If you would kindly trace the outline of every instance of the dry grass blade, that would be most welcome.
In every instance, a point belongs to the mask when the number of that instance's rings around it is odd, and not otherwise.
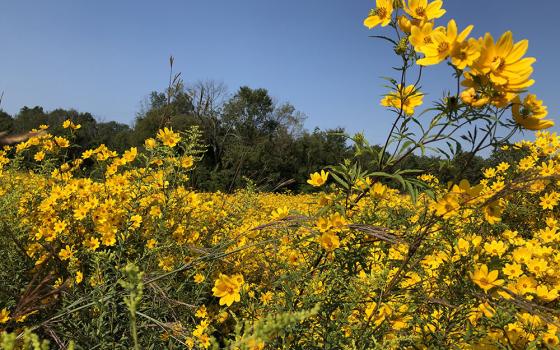
[[[374,226],[363,224],[351,224],[347,227],[361,232],[378,239],[392,244],[396,244],[402,242],[402,240],[396,236],[390,233],[387,229],[382,227]]]
[[[13,316],[14,318],[26,316],[34,312],[47,307],[51,305],[53,301],[49,301],[48,299],[56,296],[65,289],[65,284],[64,284],[58,288],[53,288],[51,284],[55,278],[55,274],[51,272],[44,277],[39,281],[40,278],[38,273],[34,275],[31,281],[28,285],[26,289],[15,308]]]
[[[312,220],[312,219],[306,216],[302,215],[291,215],[275,221],[260,225],[252,229],[251,231],[255,231],[262,230],[266,228],[281,226],[287,224],[295,225],[299,225],[304,222],[306,222]]]
[[[37,132],[29,132],[21,134],[14,135],[10,135],[5,131],[1,132],[0,133],[0,145],[9,145],[25,141],[29,139],[30,138],[39,136],[45,133],[41,131]]]

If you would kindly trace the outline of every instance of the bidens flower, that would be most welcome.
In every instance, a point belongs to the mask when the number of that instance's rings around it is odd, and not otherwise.
[[[457,65],[458,63],[473,57],[471,48],[464,49],[464,52],[456,51],[456,47],[462,44],[474,27],[470,25],[459,34],[455,20],[449,20],[446,30],[437,30],[432,32],[431,37],[431,42],[421,47],[421,52],[425,54],[424,58],[418,60],[417,64],[425,66],[438,64],[444,60],[453,53],[456,53],[456,58],[452,63]],[[464,54],[466,57],[462,58]]]
[[[380,102],[382,106],[389,107],[393,107],[400,110],[401,109],[407,115],[413,115],[415,107],[422,105],[423,101],[423,94],[416,90],[414,85],[410,85],[404,88],[399,84],[397,87],[397,91],[390,93],[383,98]]]
[[[537,61],[532,57],[522,58],[528,48],[528,40],[523,40],[515,44],[513,42],[512,32],[508,31],[502,35],[496,43],[490,34],[486,33],[484,37],[480,42],[481,46],[481,55],[473,67],[476,73],[488,74],[491,82],[497,85],[504,86],[509,91],[518,91],[530,86],[535,82],[530,77],[533,71],[531,64]]]
[[[364,21],[364,25],[370,29],[376,27],[377,25],[386,26],[391,22],[391,18],[393,10],[393,0],[376,0],[376,8],[371,10],[369,15]]]
[[[0,324],[7,323],[10,319],[10,312],[5,308],[1,310],[0,311]]]
[[[518,95],[514,100],[512,110],[513,117],[516,123],[529,130],[539,130],[549,128],[554,126],[554,121],[542,119],[548,115],[547,107],[543,105],[543,101],[537,99],[536,95],[532,94],[527,94],[522,103]]]
[[[244,283],[244,279],[242,275],[238,274],[230,276],[224,274],[220,274],[218,279],[216,280],[213,289],[212,287],[213,295],[220,298],[219,305],[224,305],[231,306],[235,302],[240,302],[240,290]]]
[[[181,139],[181,138],[178,133],[173,132],[173,130],[166,127],[167,128],[161,129],[159,130],[157,134],[157,138],[165,145],[169,147],[173,147],[177,145],[177,144]]]
[[[327,179],[328,179],[329,173],[324,171],[325,170],[321,170],[321,172],[316,172],[310,175],[310,179],[306,181],[308,182],[307,183],[315,187],[319,187],[326,183]]]
[[[329,252],[334,250],[340,247],[340,242],[338,237],[335,233],[329,232],[324,232],[319,238],[319,242],[324,249]]]
[[[419,52],[423,52],[423,48],[429,44],[433,43],[432,36],[435,31],[440,31],[444,32],[446,28],[440,27],[434,28],[434,24],[430,22],[422,24],[421,26],[411,26],[411,34],[409,37],[409,41],[413,46],[415,51]]]
[[[404,6],[405,12],[413,18],[422,21],[430,21],[434,19],[442,17],[447,11],[441,8],[444,3],[440,0],[433,1],[429,5],[427,0],[409,0],[407,5]]]
[[[495,287],[500,286],[504,283],[504,280],[498,280],[498,276],[499,272],[498,270],[494,270],[489,273],[487,265],[484,264],[477,268],[471,276],[472,281],[475,283],[486,292],[491,289]]]

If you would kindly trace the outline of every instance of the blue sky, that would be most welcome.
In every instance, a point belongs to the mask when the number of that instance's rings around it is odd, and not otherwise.
[[[100,120],[114,120],[131,123],[140,107],[140,102],[150,91],[163,89],[167,83],[169,54],[175,56],[176,68],[187,82],[209,79],[224,82],[232,93],[241,85],[266,88],[280,101],[288,101],[308,116],[306,128],[345,126],[349,132],[364,131],[372,142],[379,143],[388,130],[392,115],[379,107],[379,99],[385,92],[380,76],[397,75],[389,68],[399,60],[384,42],[368,38],[373,32],[362,26],[362,20],[374,4],[373,0],[181,0],[117,0],[78,1],[74,0],[4,0],[0,5],[0,91],[4,91],[3,109],[13,114],[23,106],[41,105],[48,110],[61,107],[91,112]],[[530,39],[529,54],[537,58],[534,76],[536,83],[532,89],[549,106],[549,117],[556,120],[560,109],[558,82],[560,77],[558,65],[557,15],[560,11],[560,1],[546,0],[530,3],[519,0],[449,0],[443,3],[448,12],[443,20],[455,18],[461,28],[473,23],[475,37],[490,31],[495,37],[507,30],[513,30],[515,40]],[[427,69],[423,87],[429,98],[439,98],[451,74],[447,67]]]

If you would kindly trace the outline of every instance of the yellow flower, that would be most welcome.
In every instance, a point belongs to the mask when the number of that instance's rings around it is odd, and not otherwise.
[[[181,163],[181,167],[184,168],[188,169],[192,167],[194,163],[194,160],[192,156],[184,156],[180,158]]]
[[[368,17],[364,21],[364,25],[370,29],[380,25],[384,27],[388,25],[391,21],[391,18],[393,10],[393,0],[376,0],[376,8],[371,10]]]
[[[152,138],[149,138],[145,140],[144,143],[145,148],[149,150],[153,149],[157,146],[157,142],[156,140]]]
[[[546,286],[542,285],[538,285],[535,290],[537,297],[545,301],[549,302],[553,301],[559,297],[559,294],[557,289],[553,288],[549,290]]]
[[[497,256],[499,257],[503,255],[507,249],[507,245],[504,244],[504,242],[500,241],[493,240],[493,241],[489,243],[485,243],[484,248],[485,251],[489,254],[493,256]]]
[[[504,283],[504,280],[498,280],[498,276],[499,272],[498,270],[494,270],[489,273],[487,265],[483,264],[475,270],[471,277],[472,281],[475,283],[486,292],[495,287],[500,286]]]
[[[487,318],[491,318],[493,317],[495,313],[495,309],[490,306],[491,305],[486,302],[479,305],[478,310],[484,314]]]
[[[259,339],[250,338],[247,343],[248,350],[263,350],[266,344],[264,342]]]
[[[54,231],[57,233],[62,233],[65,229],[67,226],[67,225],[66,221],[62,220],[57,220],[55,223],[54,227]]]
[[[422,65],[434,65],[443,61],[456,50],[456,46],[461,44],[471,32],[474,26],[470,25],[460,33],[458,35],[458,29],[455,20],[450,20],[445,31],[433,31],[431,38],[432,42],[422,47],[422,51],[425,55],[425,57],[417,61],[417,64]],[[470,49],[466,51],[470,52]]]
[[[512,254],[514,261],[521,264],[521,263],[526,264],[529,262],[532,257],[532,253],[531,250],[526,247],[522,247],[514,250]]]
[[[84,241],[84,245],[91,251],[94,251],[98,249],[100,245],[100,243],[98,239],[94,237],[91,237],[91,238]]]
[[[404,5],[405,12],[413,18],[424,22],[429,21],[442,17],[447,11],[441,8],[444,3],[440,0],[434,1],[428,4],[428,0],[409,0],[407,4]]]
[[[153,239],[150,239],[146,241],[146,248],[151,249],[153,249],[157,244],[157,240]]]
[[[509,263],[506,264],[502,270],[504,274],[510,278],[514,278],[519,277],[523,272],[520,264],[514,263],[509,264]]]
[[[501,221],[501,217],[503,210],[503,208],[501,204],[497,201],[490,203],[483,208],[484,217],[487,222],[491,224],[494,224]]]
[[[173,256],[164,256],[166,257],[161,257],[158,261],[158,265],[162,270],[167,272],[172,271],[175,263],[175,260]]]
[[[502,35],[498,42],[494,42],[493,37],[487,32],[481,42],[481,54],[474,67],[475,74],[479,72],[489,76],[491,82],[497,85],[504,86],[509,91],[518,91],[530,86],[535,82],[530,77],[533,71],[531,65],[535,62],[535,58],[522,58],[528,48],[528,40],[523,40],[515,44],[513,42],[512,32],[508,31]]]
[[[173,130],[166,127],[164,129],[160,129],[157,134],[157,138],[166,146],[171,147],[175,147],[177,144],[181,139],[181,138],[178,133],[173,132]]]
[[[554,209],[554,207],[558,205],[559,197],[559,196],[556,192],[552,192],[550,193],[543,195],[545,196],[540,197],[540,203],[539,203],[542,209],[546,210],[550,210]]]
[[[518,291],[523,295],[529,293],[533,293],[537,284],[536,280],[534,278],[523,275],[517,281],[516,285],[515,285]]]
[[[272,301],[273,295],[274,294],[270,291],[268,291],[266,292],[261,294],[260,299],[263,305],[267,305]]]
[[[194,282],[198,284],[202,283],[205,279],[204,275],[203,275],[199,273],[195,274],[194,278]]]
[[[70,142],[66,139],[63,137],[56,136],[54,139],[55,143],[60,147],[62,148],[66,148],[70,146]]]
[[[543,342],[549,347],[547,348],[553,349],[560,344],[560,341],[558,337],[555,333],[548,332],[543,335]]]
[[[230,276],[224,274],[220,274],[218,279],[216,280],[213,289],[212,287],[213,295],[220,298],[219,305],[224,305],[231,306],[235,302],[240,302],[240,290],[244,283],[243,275],[237,274],[230,277]]]
[[[68,128],[72,128],[70,129],[76,130],[81,128],[81,125],[79,124],[75,124],[69,119],[68,119],[64,121],[62,125],[64,129]]]
[[[135,229],[139,228],[143,220],[141,215],[135,214],[136,215],[132,215],[130,219],[130,227],[134,229]]]
[[[410,34],[413,26],[417,26],[421,25],[420,21],[416,19],[409,19],[406,15],[402,15],[398,17],[397,22],[400,29],[404,32],[408,34]]]
[[[503,172],[507,171],[510,167],[510,164],[506,162],[501,162],[496,168],[499,172]]]
[[[324,232],[319,238],[319,242],[324,249],[328,251],[332,251],[336,249],[340,246],[340,242],[338,236],[335,234],[331,232]]]
[[[435,205],[436,215],[441,216],[446,219],[454,216],[457,212],[460,207],[458,200],[457,195],[452,193],[448,193],[439,200]]]
[[[223,311],[219,313],[217,317],[217,321],[218,323],[222,323],[226,321],[228,319],[229,315],[227,311]]]
[[[0,310],[0,324],[3,324],[8,322],[10,318],[10,316],[9,318],[10,313],[6,308],[2,308],[4,309]]]
[[[470,243],[466,240],[462,238],[460,238],[457,243],[457,249],[460,255],[466,256],[467,255],[470,248]]]
[[[83,273],[81,271],[77,271],[76,273],[75,280],[76,283],[79,284],[83,281]]]
[[[548,269],[548,263],[543,259],[534,258],[536,259],[531,259],[527,264],[527,266],[528,270],[537,276],[540,276],[545,273]]]
[[[66,247],[60,250],[58,255],[61,260],[63,261],[72,258],[74,253],[72,249],[69,245],[66,245]]]
[[[207,318],[207,310],[205,305],[202,305],[202,306],[198,308],[195,314],[196,317],[201,318]]]
[[[37,161],[41,161],[43,160],[45,156],[45,152],[41,151],[37,152],[34,156],[34,160]]]
[[[480,55],[479,44],[476,39],[470,38],[469,40],[460,42],[455,45],[451,51],[450,55],[451,59],[451,63],[458,69],[463,70],[468,66],[472,66],[474,62],[478,59]]]
[[[411,30],[411,34],[409,37],[409,41],[417,52],[423,52],[423,48],[427,45],[433,43],[432,39],[432,35],[434,31],[442,31],[446,30],[442,27],[434,28],[434,24],[430,21],[419,26],[412,26],[410,32]]]
[[[329,173],[324,171],[325,170],[321,170],[321,172],[316,172],[310,175],[310,179],[306,181],[308,182],[307,183],[315,187],[319,187],[326,183],[327,179],[328,179]]]
[[[289,210],[287,206],[285,206],[276,209],[272,211],[271,216],[272,219],[275,220],[279,220],[289,215]]]
[[[383,184],[379,182],[377,182],[373,184],[370,189],[370,194],[375,197],[383,197],[383,196],[387,191],[388,187]]]
[[[198,340],[199,340],[202,347],[206,349],[211,345],[209,336],[206,333],[199,335]]]
[[[385,96],[380,102],[382,106],[388,107],[392,107],[403,111],[407,115],[413,115],[415,107],[422,105],[423,101],[423,94],[416,90],[414,85],[410,85],[404,88],[399,84],[397,87],[397,91],[394,91]]]
[[[537,100],[536,95],[532,94],[527,94],[522,103],[518,95],[513,101],[512,112],[514,121],[526,129],[533,130],[539,130],[549,128],[554,126],[554,120],[542,119],[548,115],[547,107],[543,105],[543,100]]]
[[[123,158],[125,161],[130,163],[131,162],[136,158],[138,152],[136,147],[133,147],[123,153]]]

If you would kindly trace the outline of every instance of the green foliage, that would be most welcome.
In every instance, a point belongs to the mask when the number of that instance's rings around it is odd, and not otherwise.
[[[21,339],[18,339],[16,333],[12,333],[4,332],[0,335],[0,349],[5,350],[49,350],[49,340],[41,340],[37,334],[33,333],[27,328],[23,333]],[[69,350],[74,350],[73,342],[71,342],[67,348]]]
[[[210,81],[199,82],[187,87],[177,74],[165,92],[152,92],[137,116],[133,127],[115,121],[99,122],[90,113],[73,110],[58,109],[48,112],[41,107],[23,107],[14,118],[4,112],[0,112],[0,131],[24,132],[43,125],[50,125],[49,133],[68,137],[68,131],[60,126],[67,119],[82,126],[73,133],[72,139],[77,146],[67,151],[68,158],[74,158],[85,150],[104,144],[120,153],[133,146],[142,147],[145,139],[152,136],[164,125],[178,131],[192,130],[196,126],[206,150],[192,175],[193,187],[206,191],[232,191],[245,187],[249,178],[259,191],[308,191],[312,188],[304,183],[308,174],[333,164],[338,164],[350,159],[370,174],[377,173],[377,178],[413,195],[424,186],[415,179],[420,171],[402,173],[403,169],[416,169],[436,175],[443,183],[464,178],[473,183],[480,179],[481,169],[492,165],[499,160],[500,150],[495,150],[491,158],[486,160],[472,152],[463,151],[461,147],[451,145],[451,151],[439,150],[442,157],[422,146],[433,143],[428,135],[422,142],[412,142],[410,125],[414,120],[406,119],[387,143],[399,147],[393,154],[381,146],[371,144],[360,134],[349,138],[342,129],[308,131],[303,128],[304,115],[288,103],[276,104],[266,89],[242,87],[230,98],[224,85]],[[442,101],[439,115],[448,118],[433,123],[432,127],[445,126],[452,112]]]

